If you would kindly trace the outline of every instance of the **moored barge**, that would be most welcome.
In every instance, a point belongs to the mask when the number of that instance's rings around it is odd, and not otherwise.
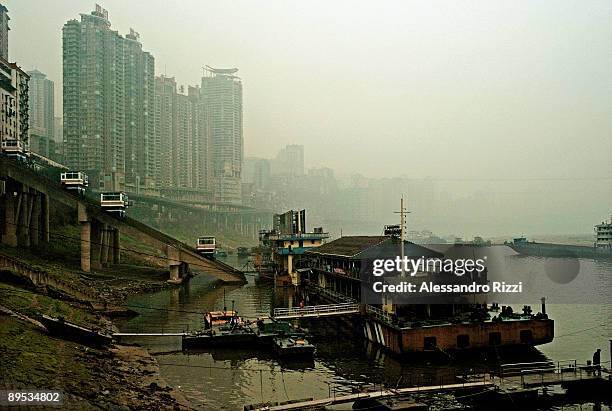
[[[554,321],[547,316],[544,301],[540,313],[531,314],[531,307],[525,306],[522,314],[513,313],[510,308],[502,308],[500,313],[492,313],[499,307],[487,303],[488,293],[471,293],[467,295],[458,295],[451,304],[444,300],[440,303],[423,303],[423,296],[409,297],[404,305],[398,302],[386,303],[378,297],[364,294],[372,289],[372,281],[378,281],[379,277],[373,278],[369,266],[373,259],[395,259],[403,243],[403,253],[408,259],[448,257],[438,251],[399,239],[393,236],[349,236],[337,239],[307,252],[309,272],[302,280],[315,295],[332,302],[361,302],[362,315],[358,320],[347,319],[362,331],[364,338],[397,354],[478,350],[491,348],[496,349],[504,347],[531,347],[551,342],[554,337]],[[486,272],[481,275],[474,273],[452,280],[487,284]],[[413,279],[421,278],[423,282],[440,273],[419,273]]]
[[[182,336],[182,346],[183,350],[197,348],[222,347],[243,347],[253,345],[256,340],[256,336],[253,330],[250,329],[249,324],[245,322],[239,317],[235,311],[216,311],[207,313],[204,317],[204,329]]]

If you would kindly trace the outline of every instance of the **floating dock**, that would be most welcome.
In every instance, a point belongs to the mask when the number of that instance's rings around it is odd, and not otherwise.
[[[336,396],[320,399],[294,400],[283,403],[248,405],[243,410],[254,410],[281,411],[307,409],[320,409],[334,405],[351,403],[364,400],[397,399],[416,394],[433,394],[443,392],[467,392],[492,395],[494,400],[506,399],[512,401],[530,398],[537,389],[555,385],[559,385],[566,389],[595,390],[608,392],[612,385],[612,376],[609,369],[598,370],[592,366],[580,365],[573,359],[568,361],[509,364],[505,364],[500,367],[500,375],[485,374],[473,375],[463,382],[392,389],[387,389]],[[458,380],[463,377],[456,376]]]

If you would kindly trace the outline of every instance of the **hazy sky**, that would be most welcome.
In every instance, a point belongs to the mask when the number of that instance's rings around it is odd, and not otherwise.
[[[244,84],[244,128],[246,156],[272,157],[283,144],[305,144],[307,166],[330,166],[340,173],[360,172],[367,176],[402,175],[418,177],[479,177],[612,178],[612,1],[407,1],[228,1],[108,0],[99,2],[108,10],[112,27],[124,35],[132,27],[141,34],[142,46],[155,56],[156,72],[174,76],[183,84],[199,84],[202,65],[239,67]],[[93,10],[94,1],[58,0],[3,0],[11,15],[10,58],[26,69],[37,68],[56,81],[57,101],[61,103],[61,27],[66,21]]]

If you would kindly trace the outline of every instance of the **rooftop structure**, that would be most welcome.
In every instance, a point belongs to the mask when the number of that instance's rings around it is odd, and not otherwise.
[[[303,266],[302,262],[304,253],[322,245],[324,240],[329,237],[329,234],[324,232],[321,227],[317,227],[311,232],[307,232],[305,220],[305,210],[296,211],[292,210],[285,213],[275,215],[275,228],[270,231],[264,231],[260,233],[260,245],[270,253],[270,258],[276,268],[277,273],[282,275],[286,274],[290,276],[292,284],[299,285],[301,281],[300,275],[300,271]]]

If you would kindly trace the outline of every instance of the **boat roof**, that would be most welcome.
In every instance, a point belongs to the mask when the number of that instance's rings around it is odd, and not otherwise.
[[[306,254],[334,257],[357,258],[376,258],[396,256],[398,253],[399,239],[387,236],[345,236],[307,251]],[[408,241],[404,241],[404,254],[408,257],[442,257],[441,253]]]

